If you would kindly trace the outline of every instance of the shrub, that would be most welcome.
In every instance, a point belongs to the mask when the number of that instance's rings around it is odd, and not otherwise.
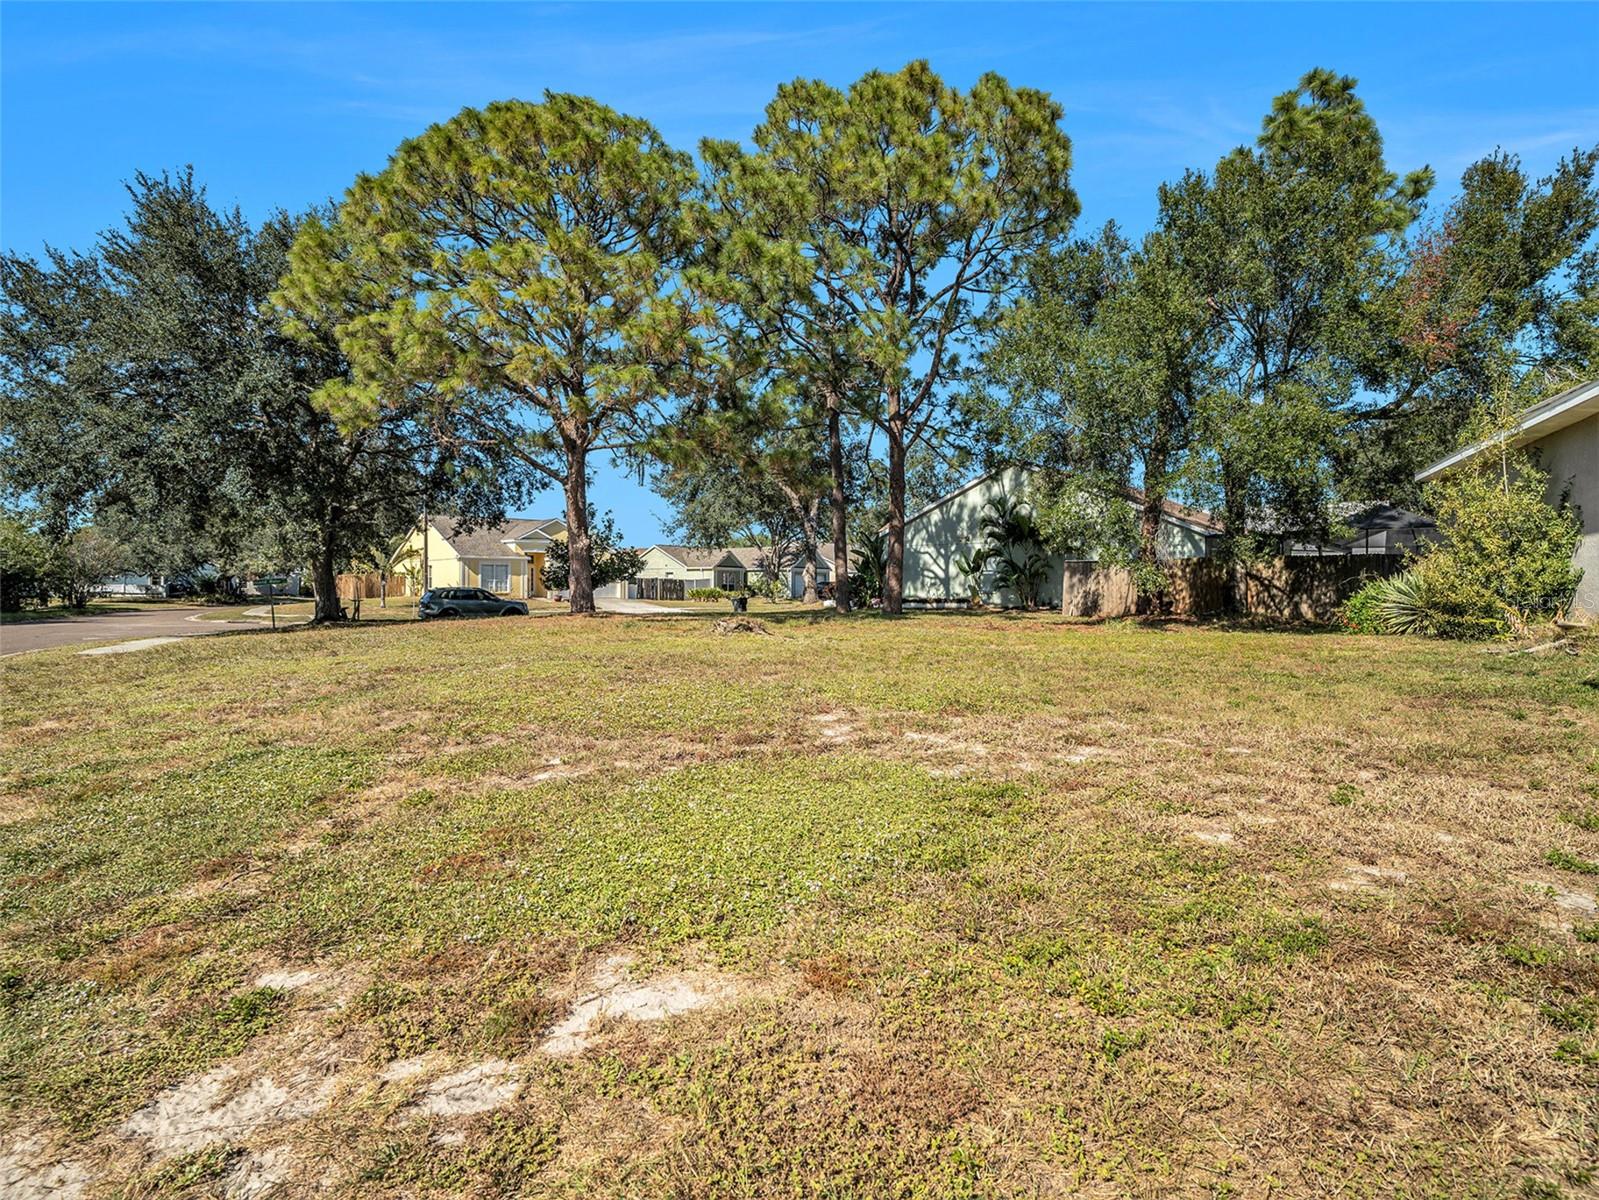
[[[0,521],[0,611],[10,612],[19,610],[28,602],[44,602],[50,593],[51,581],[51,548],[45,539],[15,518],[3,517]]]
[[[724,589],[716,587],[700,587],[689,589],[686,594],[688,600],[707,601],[727,598],[732,594]]]
[[[1556,614],[1569,600],[1582,574],[1570,562],[1581,535],[1580,522],[1564,499],[1555,506],[1545,500],[1549,477],[1525,451],[1502,449],[1497,454],[1484,456],[1468,467],[1447,474],[1427,488],[1427,496],[1443,540],[1423,553],[1416,565],[1433,634],[1448,637],[1489,637],[1516,631],[1535,620]]]
[[[1459,639],[1492,638],[1523,630],[1530,621],[1556,614],[1569,599],[1581,575],[1570,562],[1580,534],[1580,524],[1565,502],[1552,506],[1545,499],[1547,477],[1524,452],[1504,450],[1497,455],[1452,473],[1428,487],[1428,498],[1443,539],[1422,551],[1404,574],[1364,585],[1340,609],[1345,625],[1355,632],[1428,635]]]
[[[1349,631],[1361,634],[1376,634],[1385,632],[1380,625],[1378,614],[1379,605],[1387,580],[1378,578],[1368,581],[1344,601],[1340,608],[1341,621]]]
[[[789,599],[789,588],[787,578],[775,578],[763,577],[752,579],[747,578],[745,591],[751,595],[774,601]]]
[[[1494,596],[1464,580],[1442,556],[1436,555],[1420,560],[1412,570],[1384,579],[1370,581],[1343,603],[1341,614],[1346,626],[1354,632],[1393,635],[1415,634],[1470,639],[1498,636],[1508,629],[1503,606]]]
[[[1433,615],[1429,607],[1429,589],[1427,579],[1418,571],[1412,570],[1385,580],[1377,598],[1376,613],[1379,628],[1389,634],[1428,634],[1434,632]]]

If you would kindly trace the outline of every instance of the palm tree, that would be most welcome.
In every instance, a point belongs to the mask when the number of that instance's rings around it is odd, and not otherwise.
[[[1049,562],[1031,508],[1020,499],[1003,495],[987,502],[982,513],[981,528],[987,540],[985,559],[996,560],[994,583],[999,587],[1011,589],[1024,608],[1036,607],[1038,591],[1048,574]]]
[[[881,598],[887,571],[887,550],[883,539],[876,537],[866,537],[856,542],[851,548],[855,561],[855,569],[849,578],[850,595],[863,602],[874,601]]]

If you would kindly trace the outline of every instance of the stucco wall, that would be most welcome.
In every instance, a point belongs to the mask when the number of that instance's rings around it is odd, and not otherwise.
[[[435,528],[428,526],[427,548],[428,564],[431,582],[423,581],[422,587],[434,586],[438,587],[461,586],[464,582],[462,566],[454,550]],[[395,553],[394,561],[398,562],[406,550],[415,549],[419,556],[422,548],[422,534],[420,529],[413,529],[405,542]],[[420,569],[420,557],[401,564],[405,570]]]
[[[1014,467],[990,476],[907,524],[905,532],[904,593],[911,600],[957,599],[968,594],[968,584],[955,563],[985,543],[981,528],[982,513],[989,502],[1005,496],[1021,497],[1025,490],[1025,472]],[[1060,571],[1057,564],[1052,570],[1053,580],[1045,582],[1043,595],[1058,596],[1060,588]],[[984,595],[991,595],[991,566],[984,582]]]
[[[967,582],[955,563],[985,543],[981,527],[983,511],[989,502],[1004,496],[1025,497],[1027,472],[1020,468],[1010,468],[985,479],[907,524],[905,554],[905,596],[912,600],[960,600],[969,594]],[[1174,558],[1202,557],[1206,550],[1204,537],[1186,527],[1163,521],[1160,534],[1162,554]],[[1059,604],[1062,593],[1064,558],[1053,555],[1048,575],[1038,593],[1052,604]],[[1009,592],[992,587],[993,565],[989,564],[981,586],[986,601],[1003,604],[1016,602]]]
[[[1578,509],[1582,520],[1583,536],[1572,560],[1584,573],[1573,603],[1573,613],[1591,619],[1599,619],[1599,416],[1593,416],[1531,443],[1530,448],[1537,452],[1540,464],[1550,475],[1549,498],[1553,503],[1568,492],[1571,505]]]

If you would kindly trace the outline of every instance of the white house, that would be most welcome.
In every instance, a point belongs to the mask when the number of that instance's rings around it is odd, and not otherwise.
[[[905,530],[904,593],[907,603],[936,605],[965,601],[970,595],[970,584],[956,562],[986,545],[981,520],[991,500],[1024,498],[1031,471],[1022,467],[1008,467],[980,476],[907,517]],[[1168,502],[1163,507],[1159,540],[1162,558],[1207,557],[1209,541],[1221,532],[1219,525],[1206,513]],[[1053,553],[1039,594],[1060,602],[1066,556]],[[979,591],[988,602],[1012,604],[1017,598],[995,585],[995,566],[990,562],[979,581]],[[1140,509],[1143,496],[1135,491],[1128,498]],[[1090,551],[1079,561],[1092,561],[1097,555]]]
[[[1591,380],[1562,392],[1521,412],[1506,433],[1472,444],[1431,465],[1416,476],[1417,482],[1427,482],[1503,444],[1530,449],[1549,476],[1548,498],[1552,504],[1565,496],[1580,515],[1582,534],[1572,560],[1583,572],[1569,614],[1578,620],[1599,621],[1599,380]]]

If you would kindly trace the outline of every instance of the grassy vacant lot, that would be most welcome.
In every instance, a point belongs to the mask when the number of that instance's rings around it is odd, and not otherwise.
[[[1599,658],[1506,655],[1418,640],[1061,623],[1057,617],[773,618],[771,635],[716,636],[705,617],[510,620],[219,635],[118,657],[49,652],[3,663],[5,756],[0,822],[0,1189],[44,1181],[94,1195],[199,1195],[275,1183],[287,1195],[1556,1197],[1591,1194],[1599,1177],[1599,917]]]

